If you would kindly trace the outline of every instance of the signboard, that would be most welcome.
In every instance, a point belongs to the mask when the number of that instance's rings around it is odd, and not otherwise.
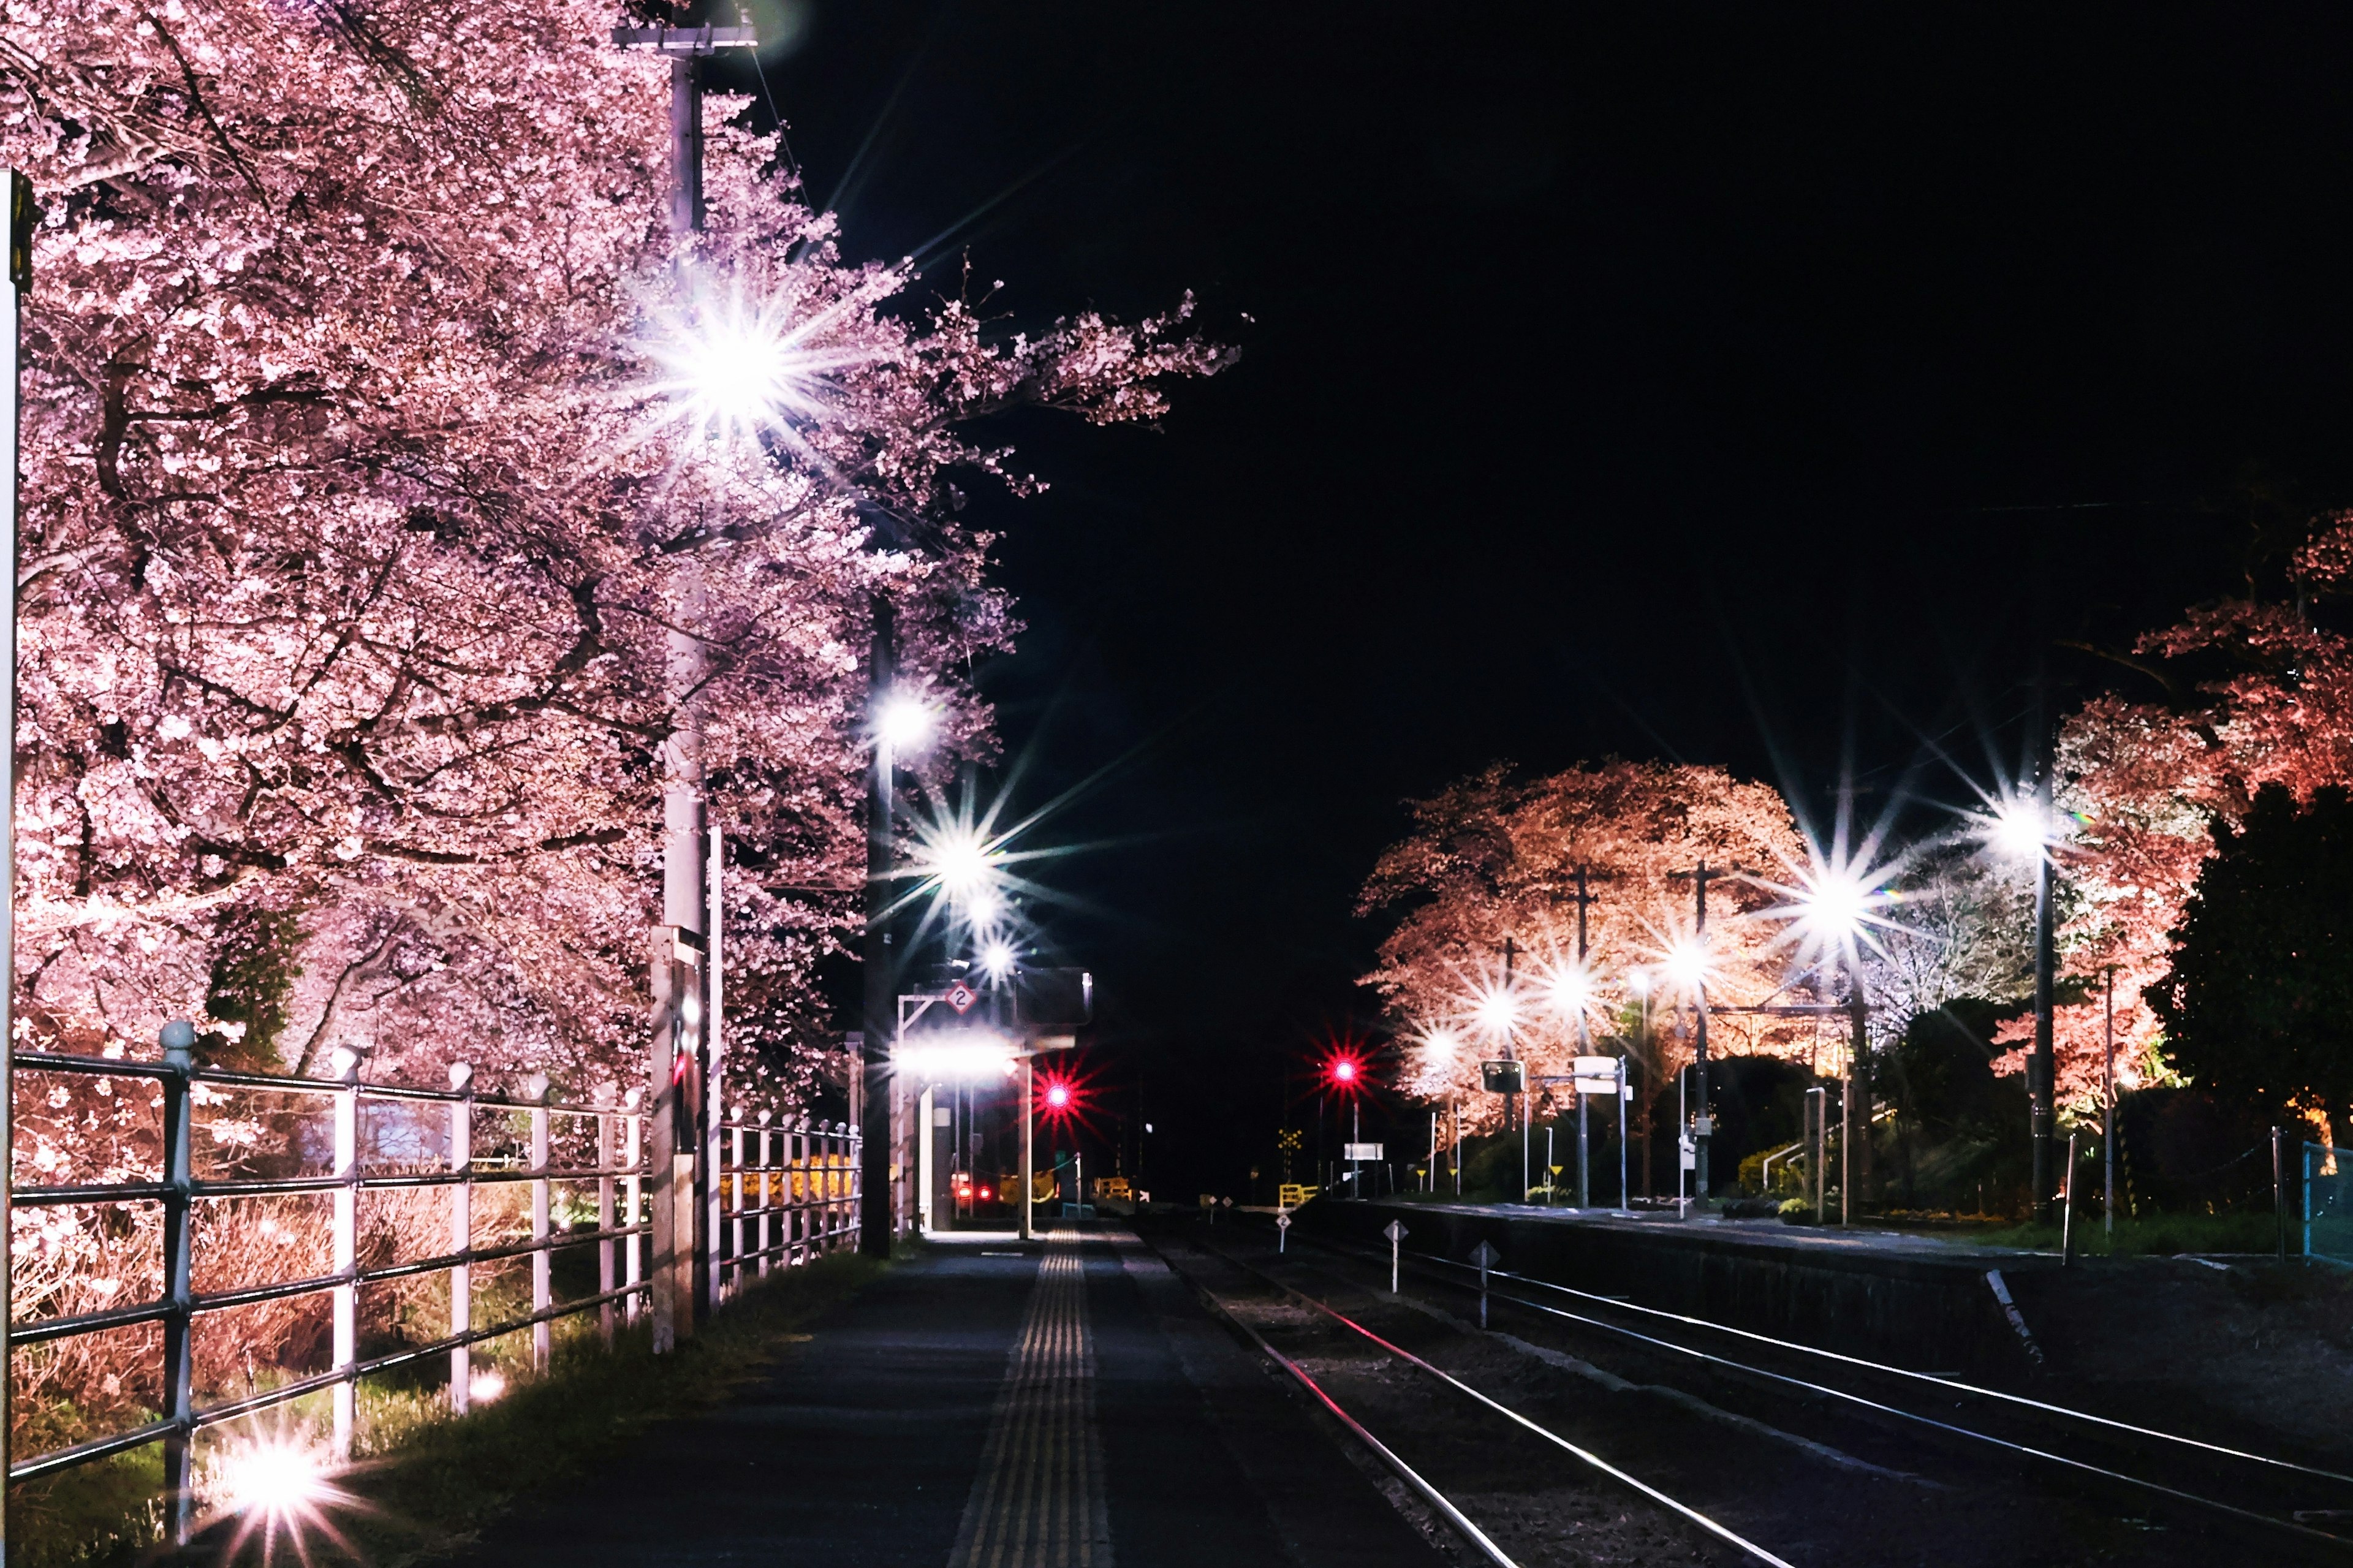
[[[1623,1080],[1623,1058],[1581,1056],[1573,1059],[1574,1085],[1580,1097],[1618,1096]]]
[[[1318,1191],[1315,1186],[1308,1184],[1284,1184],[1278,1186],[1278,1205],[1286,1209],[1298,1207],[1307,1202]]]
[[[1399,1221],[1392,1220],[1383,1230],[1381,1234],[1395,1245],[1399,1243],[1409,1233],[1406,1227]]]
[[[1525,1087],[1524,1064],[1516,1060],[1481,1061],[1482,1088],[1487,1092],[1514,1094],[1524,1092]]]
[[[1679,1139],[1680,1163],[1682,1170],[1696,1171],[1696,1144],[1694,1139],[1687,1135]]]
[[[1470,1259],[1483,1271],[1502,1262],[1502,1255],[1487,1241],[1482,1240],[1474,1249]]]
[[[1384,1143],[1377,1142],[1347,1142],[1344,1144],[1343,1158],[1351,1161],[1381,1161],[1384,1157]]]
[[[961,1015],[968,1011],[979,999],[978,994],[962,981],[956,981],[946,992],[944,998],[957,1014]]]

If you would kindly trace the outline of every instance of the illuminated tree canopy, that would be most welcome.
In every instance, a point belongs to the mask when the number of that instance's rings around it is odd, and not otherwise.
[[[726,876],[738,1040],[785,1047],[817,1043],[811,965],[835,943],[857,887],[860,666],[872,594],[895,605],[906,666],[943,712],[942,758],[985,753],[991,718],[957,673],[1014,635],[1011,605],[987,580],[989,541],[956,522],[958,476],[1029,484],[970,424],[1017,402],[1060,407],[1099,423],[1154,418],[1164,382],[1223,363],[1174,313],[1128,326],[1084,314],[1028,336],[998,330],[971,298],[913,299],[909,268],[852,263],[765,141],[733,128],[741,102],[713,99],[706,112],[709,232],[681,240],[665,229],[667,64],[613,47],[609,11],[585,5],[146,5],[86,1],[0,18],[1,155],[31,172],[43,210],[26,343],[21,972],[34,1039],[145,1050],[164,1016],[205,1016],[226,947],[291,983],[273,1037],[281,1061],[306,1068],[332,1040],[373,1052],[378,1076],[432,1076],[461,1054],[498,1074],[543,1068],[575,1093],[632,1078],[657,819],[655,748],[675,718],[662,646],[674,627],[702,640],[713,814],[737,847]],[[735,375],[789,374],[777,417],[746,422],[681,391]],[[746,324],[759,365],[697,364],[697,331]],[[211,1006],[217,1036],[251,1026],[234,1005]]]

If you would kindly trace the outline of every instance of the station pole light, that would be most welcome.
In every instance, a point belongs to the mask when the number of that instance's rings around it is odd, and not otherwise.
[[[2048,752],[2032,792],[2010,794],[1995,802],[1990,820],[1984,824],[1985,837],[1996,850],[2010,859],[2031,859],[2035,878],[2034,1014],[2032,1040],[2027,1060],[2033,1202],[2035,1217],[2048,1221],[2051,1211],[2051,1154],[2055,1098],[2054,1021],[2055,988],[2054,807],[2052,770]]]
[[[1325,1058],[1321,1076],[1328,1092],[1348,1103],[1351,1116],[1351,1135],[1346,1151],[1350,1166],[1350,1196],[1361,1196],[1362,1163],[1357,1152],[1361,1146],[1361,1117],[1360,1094],[1366,1068],[1361,1058],[1348,1050],[1336,1050]]]

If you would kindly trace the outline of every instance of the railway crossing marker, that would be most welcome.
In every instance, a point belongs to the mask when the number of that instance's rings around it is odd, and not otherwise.
[[[1399,1249],[1402,1239],[1409,1233],[1400,1221],[1392,1220],[1381,1233],[1392,1243],[1392,1275],[1391,1292],[1394,1297],[1398,1291]]]
[[[1478,1266],[1480,1272],[1480,1327],[1484,1331],[1488,1322],[1488,1304],[1489,1269],[1502,1261],[1502,1257],[1488,1241],[1482,1240],[1472,1255],[1472,1260]]]
[[[1293,1222],[1289,1212],[1279,1212],[1276,1220],[1278,1230],[1278,1251],[1280,1255],[1286,1250],[1287,1232]]]

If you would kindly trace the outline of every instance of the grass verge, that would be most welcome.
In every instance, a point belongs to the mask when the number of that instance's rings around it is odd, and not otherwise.
[[[2077,1212],[2073,1228],[2073,1247],[2080,1256],[2151,1256],[2212,1253],[2271,1253],[2276,1243],[2275,1221],[2272,1214],[2158,1214],[2137,1218],[2119,1216],[2113,1239],[2105,1233],[2100,1214]],[[2054,1251],[2063,1244],[2058,1223],[2031,1223],[1939,1233],[1940,1238],[1960,1245],[1988,1245]],[[2289,1238],[2292,1251],[2301,1246],[2300,1231],[2292,1226]]]
[[[650,1426],[721,1403],[732,1392],[756,1379],[796,1342],[795,1331],[855,1293],[878,1275],[882,1265],[854,1254],[839,1254],[772,1276],[746,1291],[672,1355],[652,1355],[645,1331],[623,1334],[609,1353],[591,1331],[559,1342],[552,1372],[543,1377],[515,1382],[497,1402],[462,1418],[446,1418],[438,1394],[377,1401],[402,1413],[376,1427],[375,1451],[336,1482],[358,1500],[329,1515],[346,1549],[306,1532],[307,1561],[318,1568],[355,1563],[375,1568],[428,1562],[466,1546],[485,1525],[520,1500],[579,1474],[639,1437]],[[153,1447],[58,1476],[43,1499],[23,1498],[12,1513],[11,1568],[112,1568],[155,1561],[151,1543],[163,1518],[153,1490],[162,1473]],[[174,1563],[217,1563],[228,1532],[216,1528]],[[22,1502],[32,1502],[43,1527],[26,1537]],[[244,1557],[259,1562],[261,1545],[249,1542]]]

